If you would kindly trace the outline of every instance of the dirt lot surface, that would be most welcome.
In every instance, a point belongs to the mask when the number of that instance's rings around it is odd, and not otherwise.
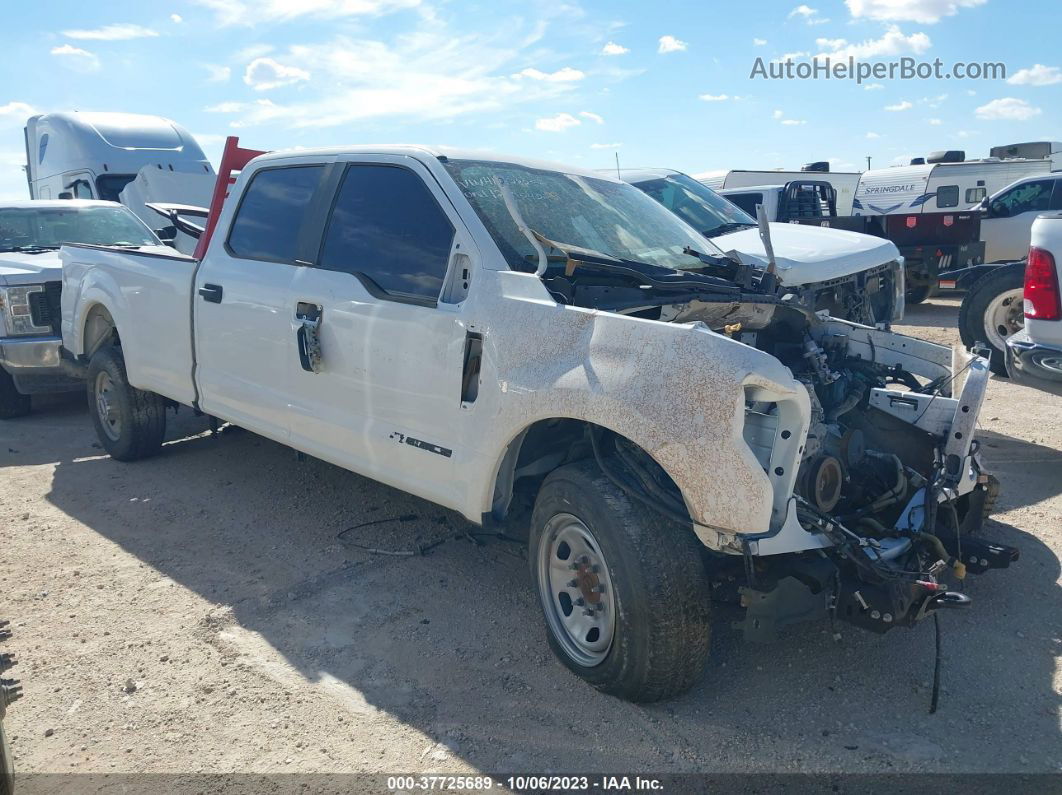
[[[464,535],[478,529],[440,508],[320,462],[298,461],[290,450],[238,429],[210,439],[203,421],[182,410],[161,456],[132,465],[114,462],[99,449],[82,397],[55,401],[29,417],[0,425],[1,614],[12,619],[15,636],[4,647],[17,652],[26,697],[11,708],[6,724],[19,770],[24,772],[595,771],[1061,771],[1058,656],[1062,618],[1059,561],[1062,539],[1062,400],[994,379],[980,421],[986,459],[1004,486],[988,535],[1021,548],[1019,564],[969,581],[972,609],[943,615],[943,694],[939,713],[928,715],[934,641],[932,622],[878,637],[844,625],[840,644],[819,624],[797,626],[772,646],[747,645],[721,620],[715,626],[711,661],[700,684],[680,699],[644,708],[598,694],[571,675],[549,654],[521,545]],[[903,331],[949,344],[957,342],[955,298],[912,308]],[[444,539],[424,557],[370,555],[355,544],[406,551]]]

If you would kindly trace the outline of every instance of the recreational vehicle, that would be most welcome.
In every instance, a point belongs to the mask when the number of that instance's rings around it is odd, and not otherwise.
[[[836,212],[840,215],[852,215],[853,202],[860,179],[860,172],[833,172],[829,170],[829,163],[823,161],[806,165],[799,171],[775,170],[722,170],[693,175],[704,185],[717,191],[734,188],[742,188],[754,186],[780,186],[796,180],[812,179],[830,183],[836,192]]]

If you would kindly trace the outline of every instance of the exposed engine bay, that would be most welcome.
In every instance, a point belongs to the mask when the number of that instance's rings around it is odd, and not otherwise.
[[[975,536],[996,500],[997,481],[982,470],[974,430],[988,375],[986,362],[978,356],[956,364],[946,348],[876,328],[832,319],[780,285],[772,273],[729,260],[699,255],[704,267],[681,271],[607,258],[540,238],[542,244],[565,254],[550,259],[541,278],[558,302],[679,323],[697,323],[778,358],[807,390],[812,412],[797,471],[772,529],[757,538],[741,538],[715,560],[721,582],[746,612],[744,627],[748,638],[767,639],[782,625],[827,614],[877,632],[912,624],[941,608],[967,606],[970,598],[952,589],[969,573],[1005,567],[1018,558],[1018,550]],[[778,405],[752,397],[746,401],[745,439],[769,476],[774,468],[772,454],[779,430]],[[672,518],[682,508],[680,496],[662,499],[663,479],[650,477],[651,462],[634,463],[618,443],[611,459],[600,453],[605,441],[594,441],[599,462],[631,472],[630,488],[652,481],[652,494]]]

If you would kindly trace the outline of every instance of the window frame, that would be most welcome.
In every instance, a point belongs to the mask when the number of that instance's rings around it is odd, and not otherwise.
[[[998,218],[1014,218],[1026,213],[1035,212],[1049,212],[1050,208],[1054,201],[1054,194],[1059,189],[1058,184],[1059,181],[1045,175],[1030,179],[1019,184],[1014,185],[997,197],[996,201],[1001,201],[1007,196],[1018,191],[1027,186],[1041,182],[1054,182],[1048,197],[1048,209],[1044,210],[1027,209],[1017,212],[1013,212],[1009,207],[1006,215],[992,215],[989,217]]]
[[[315,231],[316,244],[313,250],[312,261],[306,265],[319,270],[346,274],[356,279],[371,296],[379,300],[428,308],[438,308],[450,280],[456,252],[460,251],[462,236],[457,214],[448,212],[429,182],[414,166],[383,159],[353,159],[336,161],[332,172],[326,177],[328,201],[326,211],[320,214],[322,220]],[[389,292],[376,283],[371,276],[362,272],[325,268],[320,264],[327,236],[344,181],[350,169],[367,166],[393,168],[409,172],[423,185],[429,196],[452,229],[452,235],[438,294],[433,298],[415,295]],[[435,181],[434,176],[425,168],[426,176]]]
[[[937,187],[936,196],[936,205],[938,209],[951,209],[959,206],[960,189],[958,184],[952,185],[945,185]],[[954,202],[949,204],[943,204],[941,201],[941,191],[946,190],[950,191],[954,189],[955,195]]]
[[[987,192],[985,186],[979,186],[971,188],[965,188],[965,203],[972,204],[977,204],[984,200],[987,196]],[[970,196],[971,193],[977,194],[977,191],[981,193],[980,197],[971,199]]]
[[[309,264],[300,259],[299,255],[305,251],[304,236],[313,216],[312,209],[317,202],[323,188],[327,187],[332,163],[321,161],[309,162],[282,163],[256,168],[241,192],[228,225],[223,245],[227,254],[234,259],[256,262],[265,262],[297,266]],[[298,168],[317,168],[322,171],[307,204],[307,212],[301,220],[295,235],[294,256],[290,259],[242,255],[234,250],[229,243],[244,202],[258,176],[264,172]]]

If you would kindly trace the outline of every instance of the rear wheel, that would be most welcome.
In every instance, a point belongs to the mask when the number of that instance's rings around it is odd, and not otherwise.
[[[959,318],[959,329],[962,342],[968,349],[979,342],[987,344],[991,350],[991,371],[1006,378],[1006,339],[1024,327],[1023,293],[1025,262],[1020,262],[999,267],[976,281],[962,301]]]
[[[916,305],[924,302],[937,293],[935,289],[932,285],[920,285],[908,288],[905,294],[905,303],[909,305]]]
[[[116,347],[103,347],[94,354],[87,370],[87,388],[89,405],[97,435],[103,447],[115,460],[132,461],[155,454],[161,446],[165,431],[165,402],[159,395],[133,387],[128,382],[121,349]]]
[[[12,376],[0,367],[0,419],[11,419],[26,415],[31,411],[31,397],[20,393],[15,386]]]
[[[629,700],[645,702],[669,698],[689,688],[701,674],[708,654],[710,601],[708,579],[702,563],[700,544],[690,529],[668,520],[635,502],[609,480],[591,460],[562,467],[549,475],[539,491],[533,512],[530,545],[531,572],[546,622],[549,642],[556,655],[571,670],[598,689]]]

